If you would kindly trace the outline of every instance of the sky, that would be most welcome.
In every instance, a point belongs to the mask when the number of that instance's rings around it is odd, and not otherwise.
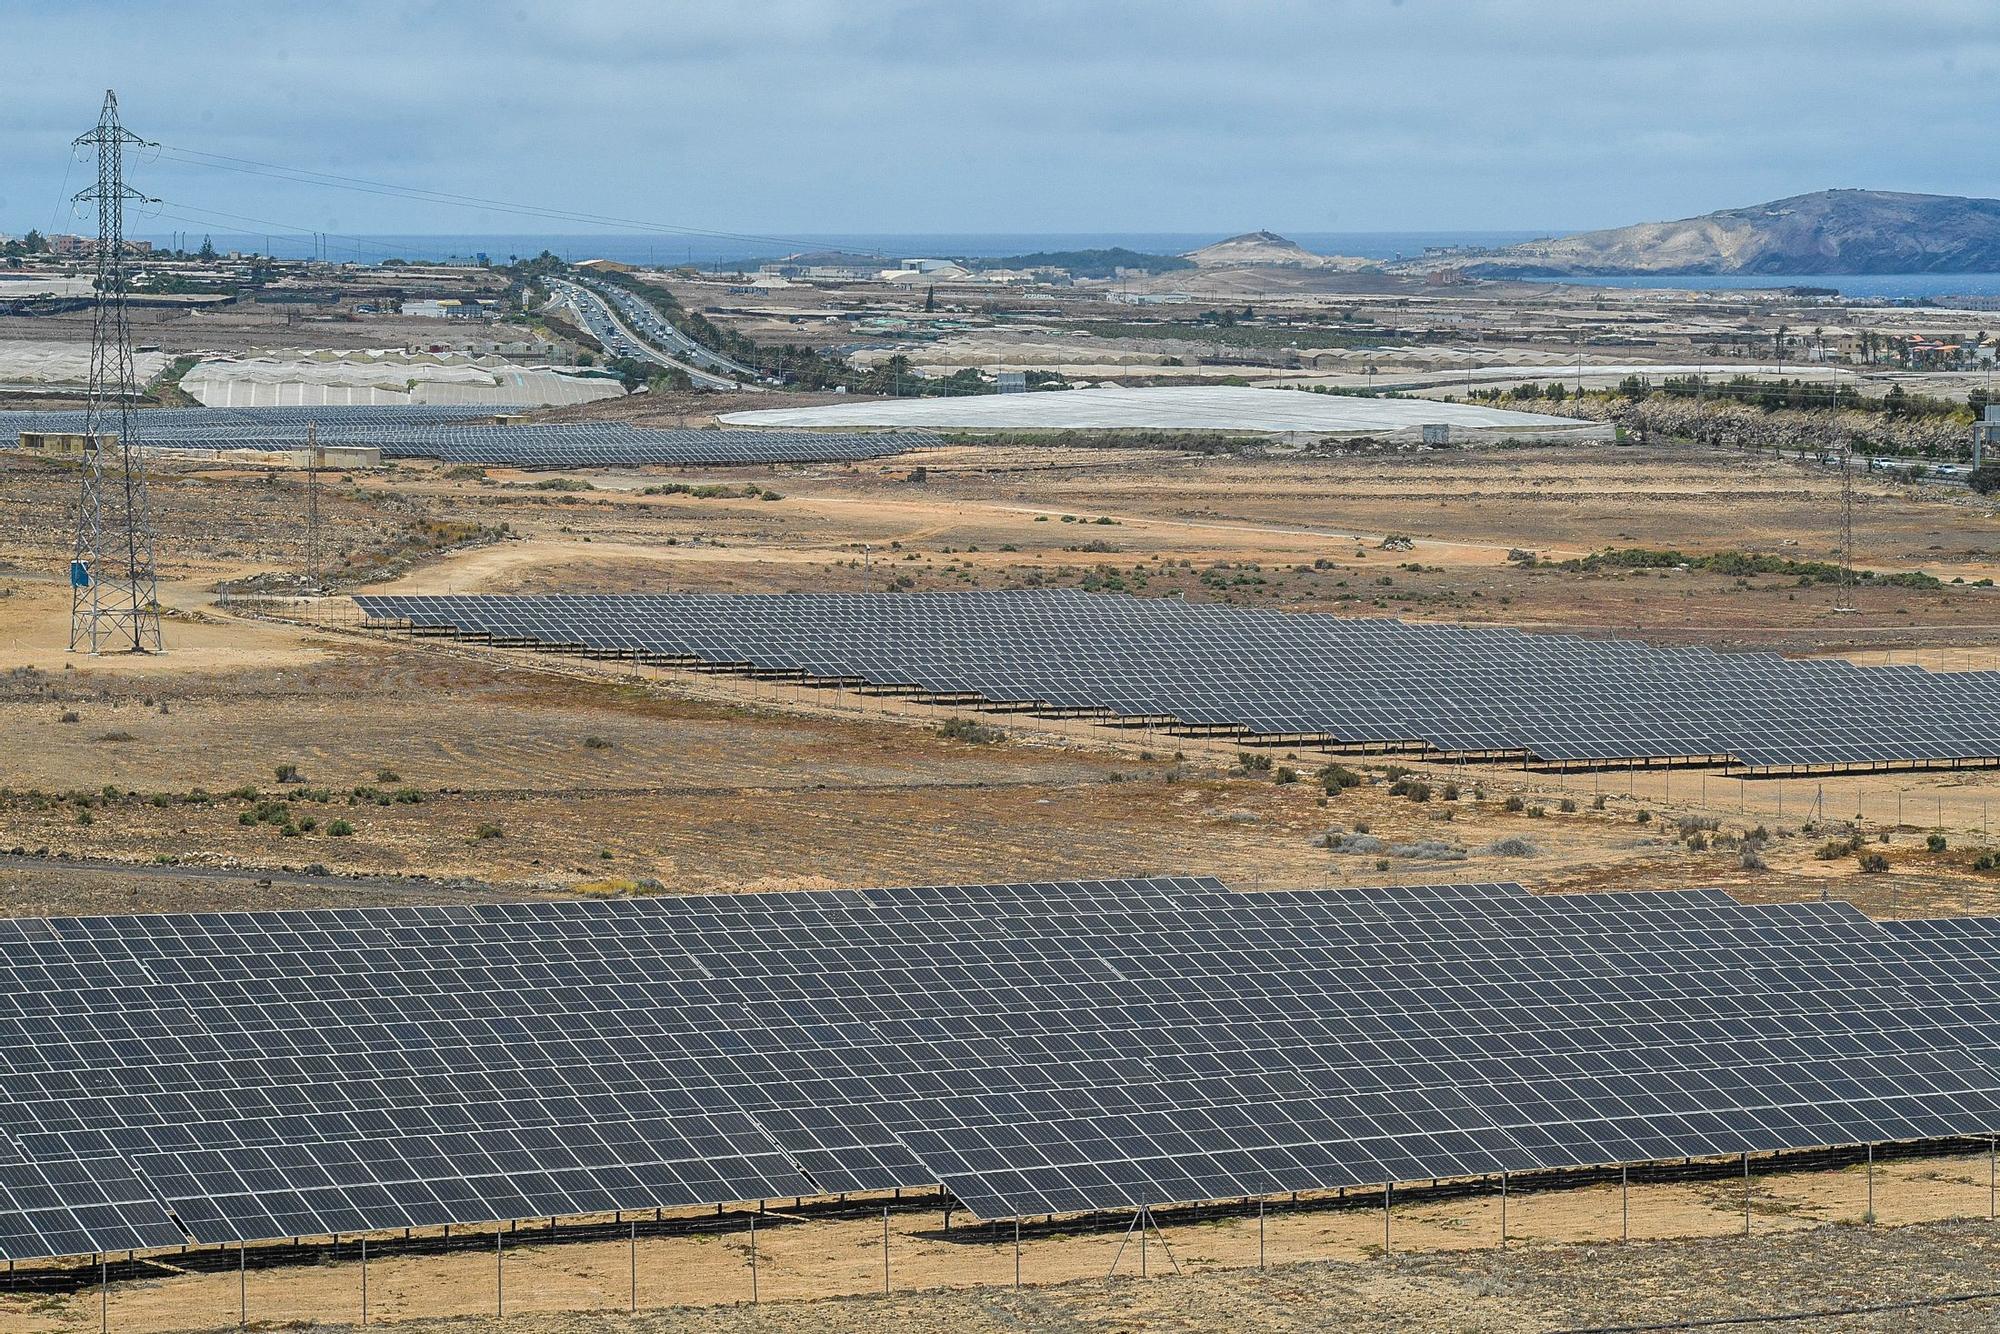
[[[676,227],[782,238],[843,233],[1572,230],[1683,216],[1834,186],[1996,196],[1994,126],[2000,123],[2000,8],[1990,0],[1766,0],[964,0],[533,0],[341,0],[174,0],[0,0],[0,232],[91,230],[67,201],[89,167],[69,147],[114,87],[130,128],[163,147],[134,152],[131,184],[158,199],[130,232],[312,230],[343,234],[583,232],[591,227],[401,195],[412,188]],[[281,179],[249,162],[356,178],[395,190]]]

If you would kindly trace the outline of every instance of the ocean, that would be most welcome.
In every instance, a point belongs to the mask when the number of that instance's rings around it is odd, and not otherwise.
[[[217,249],[251,251],[294,260],[322,255],[334,261],[376,262],[386,258],[441,261],[486,259],[499,264],[549,251],[569,261],[600,258],[647,266],[685,264],[727,271],[801,251],[830,250],[896,259],[965,257],[990,258],[1046,251],[1123,248],[1144,253],[1180,254],[1226,238],[1222,232],[1158,233],[858,233],[734,239],[656,234],[433,234],[358,236],[328,234],[322,242],[304,234],[208,234]],[[1803,286],[1835,289],[1844,296],[1865,300],[1908,300],[1962,297],[2000,297],[2000,274],[1927,274],[1849,275],[1696,275],[1572,278],[1565,282],[1605,287],[1727,291]],[[1385,260],[1416,258],[1431,249],[1500,246],[1564,233],[1564,228],[1531,231],[1295,232],[1287,237],[1313,253]],[[145,235],[155,245],[200,247],[201,233]]]
[[[292,260],[323,254],[331,260],[369,262],[393,257],[414,260],[471,259],[483,255],[498,264],[548,251],[570,261],[599,258],[644,265],[696,264],[700,266],[734,268],[738,262],[757,263],[802,251],[836,250],[893,259],[952,257],[990,258],[1047,251],[1124,247],[1141,253],[1178,254],[1225,239],[1233,233],[1002,233],[824,234],[744,239],[648,234],[385,235],[367,237],[329,234],[322,251],[311,234],[226,234],[208,233],[216,249],[254,251]],[[1313,253],[1387,260],[1419,256],[1430,247],[1507,245],[1554,233],[1521,231],[1288,233],[1288,237]],[[202,233],[145,235],[155,245],[201,246]]]

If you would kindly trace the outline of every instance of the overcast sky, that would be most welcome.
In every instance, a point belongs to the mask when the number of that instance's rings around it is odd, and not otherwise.
[[[63,198],[81,184],[68,142],[93,122],[104,87],[117,88],[130,127],[170,148],[662,224],[784,236],[852,232],[1574,229],[1693,214],[1836,185],[2000,196],[2000,7],[1991,0],[1773,0],[1401,0],[568,0],[564,3],[0,0],[0,231],[85,229]],[[588,231],[587,227],[207,168],[148,153],[132,164],[133,183],[180,212],[129,229],[249,231],[271,224],[352,234]]]

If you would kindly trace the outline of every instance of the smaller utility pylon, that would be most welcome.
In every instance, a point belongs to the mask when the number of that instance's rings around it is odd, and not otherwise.
[[[1854,613],[1857,609],[1854,596],[1856,579],[1853,550],[1854,492],[1853,463],[1851,442],[1843,441],[1839,456],[1841,483],[1840,544],[1840,578],[1834,609],[1835,613]]]
[[[325,591],[322,563],[319,494],[320,449],[317,443],[316,423],[307,423],[306,544],[304,582],[308,594],[319,595]]]

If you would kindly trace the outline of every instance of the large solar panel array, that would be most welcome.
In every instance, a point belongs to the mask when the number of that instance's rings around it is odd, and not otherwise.
[[[0,1254],[11,1260],[192,1243],[216,1243],[943,1185],[980,1218],[1114,1210],[1416,1179],[1986,1134],[2000,1127],[2000,920],[1881,926],[1841,904],[1740,905],[1716,890],[1533,897],[1511,883],[1236,895],[1210,879],[1163,878],[908,889],[0,921]]]
[[[2000,675],[1854,664],[1513,630],[1314,615],[1065,590],[914,594],[359,597],[368,617],[558,648],[771,670],[968,698],[1006,707],[1105,714],[1353,749],[1403,749],[1450,757],[1516,757],[1556,766],[1675,760],[1733,763],[1751,771],[1992,762],[2000,758]]]
[[[167,449],[296,449],[306,445],[308,426],[315,427],[320,444],[378,447],[386,458],[426,458],[449,462],[539,469],[660,465],[707,466],[774,463],[858,461],[937,445],[936,437],[924,432],[829,432],[743,429],[701,430],[655,429],[618,421],[511,425],[478,424],[494,415],[494,408],[463,405],[152,409],[137,415],[137,431],[147,445]],[[82,433],[88,426],[85,412],[67,411],[0,411],[0,442],[11,443],[23,431]]]

